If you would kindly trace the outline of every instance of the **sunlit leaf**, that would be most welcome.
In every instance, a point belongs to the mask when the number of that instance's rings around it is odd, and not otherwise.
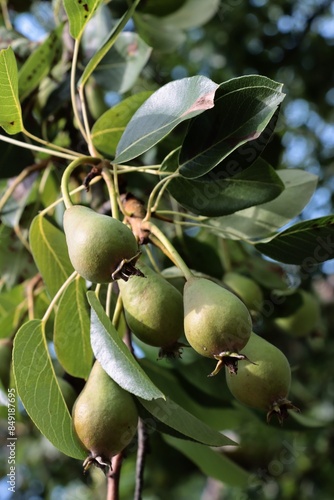
[[[64,4],[64,7],[68,17],[70,28],[70,33],[73,38],[78,39],[81,37],[85,26],[92,17],[97,9],[103,2],[103,0],[89,0],[81,1],[67,0],[63,0]]]
[[[150,91],[145,91],[133,95],[127,98],[104,113],[95,123],[92,129],[92,140],[95,147],[100,151],[107,155],[114,156],[116,152],[117,145],[128,123],[133,115],[137,110],[148,98],[153,93]]]
[[[50,72],[55,64],[59,61],[62,50],[62,41],[61,37],[63,29],[63,23],[56,28],[38,48],[34,50],[19,71],[19,95],[22,102],[40,83]]]
[[[55,319],[54,330],[54,344],[56,353],[59,361],[67,373],[75,377],[87,379],[92,366],[93,355],[90,343],[90,319],[89,308],[86,297],[86,288],[84,280],[78,276],[73,282],[69,284],[59,301]]]
[[[0,126],[9,134],[16,134],[24,130],[22,119],[22,113],[18,93],[18,71],[14,53],[11,47],[0,51]]]
[[[31,320],[22,326],[15,336],[13,354],[13,366],[17,392],[28,414],[37,427],[50,442],[63,453],[74,458],[80,459],[84,458],[85,454],[73,430],[71,417],[60,389],[47,347],[43,323],[39,320]]]
[[[132,159],[140,155],[152,147],[174,129],[178,124],[195,116],[212,107],[214,95],[217,85],[211,80],[203,76],[193,76],[195,77],[186,78],[171,82],[163,86],[151,95],[137,111],[133,116],[126,128],[117,147],[115,163],[123,163]]]
[[[53,297],[61,286],[74,270],[69,259],[66,241],[64,233],[51,224],[45,217],[39,215],[34,218],[30,228],[30,243],[33,256],[36,264],[40,272],[50,294]]]
[[[226,158],[236,149],[247,142],[258,139],[269,123],[285,96],[283,93],[266,86],[245,86],[244,79],[241,84],[238,78],[240,88],[233,90],[227,90],[223,84],[216,90],[214,107],[206,111],[191,121],[180,152],[180,173],[187,178],[195,178],[203,175],[210,171]],[[241,166],[233,164],[233,171]]]
[[[150,400],[157,398],[164,398],[164,394],[157,388],[145,373],[128,349],[103,309],[94,292],[87,292],[87,298],[92,308],[91,315],[91,344],[95,356],[107,373],[124,389],[139,397]]]

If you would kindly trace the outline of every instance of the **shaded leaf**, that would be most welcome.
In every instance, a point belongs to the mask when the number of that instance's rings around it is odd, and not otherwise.
[[[24,130],[22,119],[22,112],[19,100],[18,91],[18,75],[17,66],[13,50],[10,48],[0,51],[0,125],[9,135],[16,134]]]
[[[230,214],[249,207],[261,204],[277,197],[284,190],[284,185],[275,171],[267,162],[259,158],[252,166],[233,177],[227,177],[222,174],[216,176],[213,171],[205,176],[194,179],[186,179],[180,176],[170,181],[168,185],[168,190],[175,199],[184,207],[194,213],[211,217],[215,217]],[[162,165],[161,170],[171,172],[176,170],[178,165],[178,151],[176,150],[166,158]]]
[[[206,475],[231,486],[239,488],[246,488],[250,483],[251,475],[223,454],[223,452],[218,453],[215,451],[207,447],[200,444],[174,438],[170,436],[164,436],[165,441],[178,450],[199,467],[200,470]]]
[[[104,89],[122,94],[130,90],[135,83],[140,73],[147,62],[151,52],[151,48],[135,33],[127,32],[122,32],[119,36],[113,46],[100,62],[93,75],[97,83]]]
[[[19,281],[26,278],[31,278],[36,272],[36,266],[31,260],[31,255],[21,241],[15,237],[15,234],[13,230],[3,224],[0,224],[0,274],[2,283],[8,288],[10,288]]]
[[[51,224],[45,217],[38,215],[34,219],[31,225],[29,236],[32,254],[39,270],[50,294],[52,298],[73,271],[72,263],[70,263],[66,241],[64,233]]]
[[[203,0],[185,0],[178,10],[177,10],[164,17],[165,22],[175,27],[182,29],[188,29],[200,26],[204,24],[211,19],[218,9],[220,4],[220,0],[206,0],[204,3]]]
[[[315,265],[334,258],[334,216],[327,216],[298,223],[281,232],[274,237],[267,243],[262,243],[255,245],[259,251],[280,262],[291,264],[310,266]]]
[[[254,86],[240,87],[234,90],[227,90],[223,84],[216,90],[214,107],[191,121],[180,152],[180,172],[184,177],[193,178],[201,176],[210,171],[236,149],[247,142],[257,139],[266,128],[284,97],[284,93],[265,86]],[[236,84],[241,85],[238,78]]]
[[[152,93],[151,91],[143,91],[127,98],[104,113],[95,123],[92,129],[92,140],[95,147],[100,151],[107,155],[114,156],[116,152],[117,145],[124,131],[126,126],[135,112]]]
[[[91,344],[95,356],[109,376],[115,380],[122,388],[139,397],[146,399],[164,398],[163,394],[153,383],[145,373],[122,340],[97,298],[94,292],[87,292],[87,298],[92,308],[91,315]]]
[[[99,64],[109,51],[116,41],[126,24],[133,14],[140,0],[135,0],[129,9],[125,13],[119,21],[113,28],[107,39],[96,53],[90,60],[85,69],[78,83],[78,86],[83,86]]]
[[[44,42],[36,48],[25,62],[21,68],[18,75],[19,79],[19,95],[22,102],[33,90],[37,88],[40,83],[51,71],[60,58],[62,50],[62,41],[61,37],[63,29],[63,24],[61,24],[52,32],[50,34]]]
[[[143,14],[135,13],[133,17],[136,26],[136,30],[144,41],[150,46],[162,53],[170,53],[177,49],[180,45],[184,43],[186,39],[186,34],[180,29],[174,26],[169,23],[165,22],[164,18],[148,14]]]
[[[3,179],[14,177],[20,173],[27,165],[31,165],[34,161],[34,157],[31,151],[27,149],[2,141],[0,141],[0,156],[1,160],[0,165],[0,178]],[[20,141],[24,140],[23,134],[18,134],[15,139]],[[8,135],[4,133],[5,136]],[[1,96],[0,99],[1,102]]]
[[[311,198],[315,190],[317,183],[317,176],[304,171],[296,169],[290,169],[276,172],[285,185],[285,189],[276,199],[265,204],[243,210],[235,214],[205,221],[212,226],[215,233],[220,234],[232,239],[265,239],[272,233],[276,231],[289,222],[290,220],[299,215]]]
[[[80,39],[83,33],[84,28],[87,23],[92,17],[97,9],[103,2],[103,0],[87,0],[83,1],[63,0],[65,10],[68,17],[70,29],[70,33],[72,37],[76,39]]]
[[[139,401],[149,413],[164,424],[182,434],[186,437],[210,446],[221,446],[235,444],[231,440],[219,432],[213,429],[176,403],[167,396],[166,401],[160,398],[152,401],[148,401],[138,397]]]
[[[214,93],[217,87],[215,83],[206,77],[202,76],[196,76],[171,82],[163,86],[151,95],[133,116],[126,128],[117,147],[115,163],[123,163],[136,157],[148,150],[174,129],[179,123],[199,114],[213,106]]]
[[[17,391],[28,414],[37,427],[52,444],[63,453],[73,458],[82,459],[86,454],[83,450],[72,428],[72,420],[58,383],[47,347],[43,323],[39,320],[31,320],[22,326],[15,336],[13,352],[13,367]]]
[[[86,288],[84,280],[78,276],[74,281],[70,283],[62,295],[56,312],[54,328],[54,343],[55,349],[59,362],[70,375],[80,378],[87,379],[92,367],[93,355],[90,343],[90,319],[89,308],[86,296]]]

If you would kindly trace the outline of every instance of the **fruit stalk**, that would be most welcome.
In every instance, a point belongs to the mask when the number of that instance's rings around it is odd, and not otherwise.
[[[76,168],[81,165],[86,164],[90,164],[96,165],[102,162],[100,158],[91,157],[87,156],[88,157],[82,157],[75,160],[70,163],[65,170],[62,176],[61,185],[61,190],[64,201],[65,207],[68,208],[73,206],[72,200],[71,200],[68,188],[69,179],[71,174],[74,170]]]
[[[147,226],[150,231],[164,246],[168,251],[172,257],[173,261],[182,272],[184,276],[187,281],[194,276],[182,258],[168,239],[158,227],[151,222],[147,222]]]

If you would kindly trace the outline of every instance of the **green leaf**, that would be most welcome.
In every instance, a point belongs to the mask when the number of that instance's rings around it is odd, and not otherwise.
[[[194,213],[205,216],[214,217],[230,214],[243,209],[253,206],[258,205],[276,198],[284,190],[284,185],[274,169],[266,162],[259,158],[252,166],[233,177],[226,177],[223,173],[215,175],[214,170],[205,176],[194,179],[186,179],[180,176],[170,181],[168,185],[168,190],[173,197],[184,207]],[[162,165],[161,170],[172,172],[176,170],[178,165],[178,149],[166,158]]]
[[[36,266],[31,260],[31,255],[20,240],[15,236],[15,232],[2,223],[0,226],[0,271],[1,281],[8,289],[23,279],[30,279],[36,272]]]
[[[144,358],[139,362],[149,377],[162,392],[173,402],[211,428],[220,431],[222,427],[227,428],[226,418],[230,409],[226,409],[222,404],[222,401],[215,400],[215,404],[220,406],[213,406],[201,405],[197,400],[199,395],[196,387],[195,395],[192,399],[189,388],[185,388],[185,384],[180,375],[176,376],[172,370],[165,368],[153,361]],[[218,397],[224,394],[224,386],[222,387],[221,380],[217,377],[208,378],[206,375],[212,371],[213,362],[210,364],[208,358],[206,365],[201,365],[202,369],[201,376],[203,384],[211,385],[217,388],[220,386],[221,393],[216,396]],[[183,366],[184,371],[190,370],[189,378],[196,367],[193,362]],[[191,436],[186,435],[199,442],[204,443],[202,434],[195,435],[195,427]],[[168,422],[165,418],[164,422],[171,427],[178,425],[172,420]],[[229,398],[228,388],[226,390]],[[209,401],[206,396],[206,403]],[[178,429],[181,433],[183,430]]]
[[[68,17],[70,29],[70,33],[72,37],[76,39],[80,39],[83,33],[86,23],[91,19],[94,14],[96,10],[103,2],[103,0],[87,0],[83,1],[69,0],[63,0],[66,13]]]
[[[57,27],[37,49],[35,49],[20,69],[18,77],[19,77],[19,95],[22,102],[32,91],[36,89],[41,82],[51,71],[60,58],[62,50],[62,41],[61,37],[63,29],[63,23]]]
[[[138,397],[139,401],[149,413],[164,424],[182,434],[186,437],[210,446],[222,446],[234,444],[230,439],[207,425],[192,414],[180,406],[167,396],[166,401],[160,398],[152,401],[148,401]]]
[[[52,298],[73,271],[72,263],[70,263],[66,241],[64,233],[51,224],[45,217],[38,215],[34,219],[31,225],[29,236],[32,254],[39,270],[50,294]]]
[[[127,98],[104,113],[95,123],[92,129],[92,140],[95,147],[103,153],[111,156],[115,155],[117,145],[124,131],[132,116],[143,103],[152,93],[152,91],[144,91]]]
[[[131,89],[135,83],[140,73],[147,62],[151,52],[151,48],[135,33],[127,32],[123,32],[118,37],[114,45],[104,57],[98,66],[95,70],[93,75],[95,80],[104,90],[116,92],[123,94]]]
[[[15,336],[13,352],[13,367],[17,391],[27,412],[32,420],[45,437],[57,448],[63,453],[74,458],[83,459],[85,454],[72,428],[72,420],[60,389],[47,347],[44,328],[44,324],[39,320],[31,320],[22,326]]]
[[[180,152],[180,173],[187,178],[194,178],[199,177],[210,171],[235,150],[242,145],[258,138],[268,125],[284,97],[283,93],[266,86],[251,86],[238,88],[234,90],[229,90],[230,83],[227,90],[223,83],[216,91],[214,107],[191,121]],[[241,85],[239,78],[235,85]],[[233,164],[233,172],[237,168]]]
[[[133,116],[126,128],[117,147],[115,163],[124,163],[142,154],[153,146],[173,130],[178,124],[195,116],[207,109],[211,108],[213,104],[214,93],[218,85],[206,77],[202,76],[196,76],[171,82],[163,86],[151,95]]]
[[[142,13],[155,15],[159,17],[163,17],[168,15],[178,10],[183,4],[187,2],[187,0],[147,0],[141,3],[139,7],[138,11]]]
[[[29,150],[13,144],[11,144],[1,140],[0,143],[0,178],[5,179],[17,176],[19,173],[29,165],[33,164],[35,160],[33,155],[31,151]],[[20,141],[24,142],[24,135],[20,133],[14,138]],[[4,137],[9,134],[3,133]],[[1,101],[1,95],[0,97],[0,103]]]
[[[208,220],[206,223],[210,224],[216,234],[220,234],[232,239],[246,239],[250,240],[257,239],[265,239],[272,233],[276,231],[289,222],[290,220],[299,215],[311,198],[315,190],[317,183],[317,177],[314,175],[299,169],[290,169],[276,172],[283,182],[285,186],[285,190],[275,199],[265,204],[243,210],[235,214]]]
[[[78,86],[84,86],[88,79],[94,71],[101,61],[104,58],[116,41],[126,24],[133,14],[140,0],[135,0],[131,6],[126,12],[120,20],[113,28],[110,34],[107,39],[102,46],[90,60],[85,69],[78,83]]]
[[[278,234],[267,243],[262,243],[255,245],[259,251],[280,262],[311,267],[320,263],[334,258],[334,216],[326,216],[320,218],[304,221],[296,224]]]
[[[14,53],[11,47],[0,51],[0,126],[10,135],[19,133],[24,130],[22,119],[22,112],[19,100],[18,91],[18,72]]]
[[[164,17],[165,22],[179,29],[188,29],[200,26],[204,24],[211,19],[218,10],[220,4],[220,0],[199,0],[186,0],[180,8],[172,13]]]
[[[59,362],[70,375],[80,378],[87,379],[92,367],[93,355],[90,343],[90,319],[89,308],[86,296],[86,290],[85,281],[78,276],[66,289],[59,302],[56,314],[54,328],[54,343],[55,349]]]
[[[95,356],[109,376],[115,380],[122,388],[139,397],[146,399],[164,398],[164,394],[156,387],[146,374],[132,355],[103,309],[94,292],[87,292],[88,301],[92,307],[91,316],[91,344]]]
[[[186,41],[186,34],[180,29],[166,22],[163,18],[153,15],[135,13],[133,17],[135,22],[136,30],[143,40],[150,46],[161,53],[170,53],[174,51]]]
[[[200,470],[207,476],[211,477],[228,485],[239,488],[246,488],[250,483],[251,475],[223,454],[223,452],[218,453],[215,451],[207,447],[200,444],[174,438],[170,436],[163,436],[166,442],[178,450],[199,467]]]

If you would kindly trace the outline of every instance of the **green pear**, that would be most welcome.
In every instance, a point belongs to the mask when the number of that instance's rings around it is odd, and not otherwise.
[[[131,331],[143,342],[149,345],[161,348],[161,355],[174,355],[178,350],[179,345],[177,341],[184,332],[183,327],[183,298],[181,293],[162,276],[140,261],[136,265],[146,278],[133,276],[126,282],[119,281],[119,286],[124,307],[126,320]]]
[[[252,330],[252,322],[249,311],[243,302],[233,293],[216,283],[204,278],[192,277],[187,282],[184,288],[184,331],[189,344],[201,355],[218,360],[216,368],[211,375],[216,375],[223,365],[227,365],[232,372],[237,372],[237,361],[244,358],[238,353],[247,343]]]
[[[236,293],[250,311],[260,312],[262,308],[264,298],[263,297],[263,293],[259,285],[255,281],[248,277],[243,275],[236,272],[230,272],[226,273],[223,277],[223,283],[235,293]]]
[[[94,283],[107,283],[119,278],[127,280],[130,275],[137,273],[133,265],[138,257],[138,244],[131,230],[124,224],[118,220],[106,215],[99,214],[90,208],[78,205],[74,205],[65,210],[63,223],[70,260],[75,270],[84,278]]]
[[[94,365],[84,388],[78,397],[73,407],[72,413],[74,430],[82,444],[90,453],[84,463],[85,471],[92,463],[102,468],[111,466],[111,458],[120,453],[131,441],[136,433],[138,418],[137,407],[131,394],[119,386],[104,370],[97,360]]]
[[[298,309],[288,316],[277,317],[274,320],[275,325],[279,327],[282,331],[293,336],[300,338],[309,336],[315,329],[319,323],[321,314],[319,302],[317,300],[311,293],[301,289],[299,293],[302,299],[302,304]]]
[[[226,369],[226,378],[227,384],[233,396],[242,403],[250,407],[266,411],[268,422],[274,413],[281,423],[285,417],[286,419],[288,409],[297,409],[288,399],[291,380],[291,371],[289,363],[286,357],[281,350],[261,337],[252,332],[248,342],[242,351],[246,358],[245,360],[239,363],[238,372],[235,376]]]

